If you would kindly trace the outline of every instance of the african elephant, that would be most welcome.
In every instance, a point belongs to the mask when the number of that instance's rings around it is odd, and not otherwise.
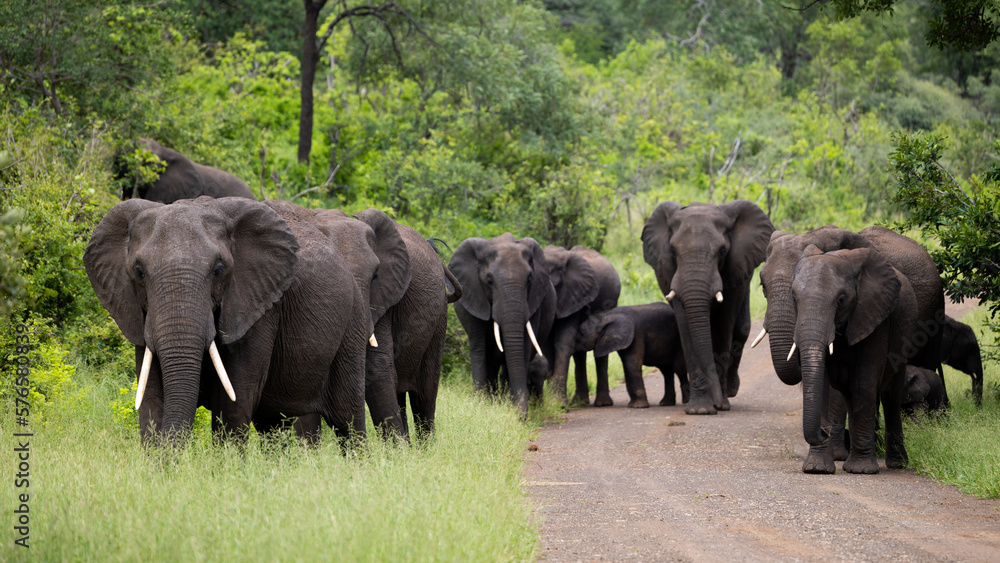
[[[241,197],[251,199],[256,199],[245,182],[234,175],[216,168],[193,162],[176,151],[166,147],[151,139],[139,139],[137,146],[150,152],[165,163],[165,169],[153,184],[135,182],[122,190],[122,200],[133,198],[133,194],[138,198],[170,204],[181,199],[191,199],[204,195],[217,198],[226,197]],[[125,154],[130,149],[124,149],[117,154],[113,164],[115,179],[132,178],[133,174],[126,163]]]
[[[161,437],[178,444],[191,428],[199,404],[213,411],[213,430],[233,431],[242,438],[252,422],[260,431],[268,431],[290,416],[319,412],[341,437],[364,434],[364,356],[372,318],[343,256],[317,228],[288,212],[291,204],[270,201],[270,205],[242,198],[199,198],[168,205],[137,199],[119,203],[98,223],[83,258],[95,292],[127,338],[136,346],[136,367],[140,377],[136,402],[144,444]]]
[[[664,377],[665,393],[659,404],[664,407],[676,405],[676,393],[674,383],[674,373],[680,382],[683,403],[689,401],[689,384],[679,331],[673,309],[665,303],[651,303],[645,305],[617,307],[591,316],[580,327],[577,339],[577,349],[594,351],[595,357],[604,357],[617,350],[623,366],[626,386],[630,399],[629,408],[648,408],[649,404],[643,380],[642,369],[644,365],[657,367]],[[603,386],[608,387],[606,379]]]
[[[908,365],[905,371],[904,393],[901,404],[902,414],[913,417],[918,409],[929,412],[936,411],[944,410],[944,387],[938,374],[933,371],[916,366]]]
[[[823,252],[814,246],[808,246],[795,268],[792,280],[794,321],[793,348],[799,351],[803,391],[803,435],[811,447],[802,468],[805,473],[834,473],[835,469],[830,437],[822,432],[821,418],[826,410],[830,388],[842,394],[851,418],[850,452],[842,468],[850,473],[875,473],[879,471],[874,441],[879,400],[884,411],[886,434],[886,466],[892,468],[904,467],[907,462],[900,415],[906,360],[915,351],[908,345],[915,324],[916,298],[909,282],[881,253],[869,248]]]
[[[686,206],[670,201],[658,205],[645,225],[641,236],[645,261],[653,268],[661,289],[672,306],[676,315],[690,380],[690,399],[685,409],[687,414],[711,414],[731,408],[728,398],[736,395],[739,386],[738,365],[750,327],[749,286],[753,271],[764,259],[766,246],[774,229],[766,214],[751,201],[738,200],[722,205],[696,203]]]
[[[516,239],[510,232],[490,239],[470,238],[461,243],[450,260],[449,267],[463,288],[462,298],[454,303],[456,313],[469,338],[472,375],[476,389],[487,388],[494,392],[498,391],[498,375],[501,365],[512,397],[523,414],[527,412],[530,391],[533,396],[540,397],[548,366],[539,344],[548,338],[555,317],[557,297],[549,276],[547,264],[542,248],[533,238]]]
[[[980,350],[975,333],[971,327],[946,315],[946,320],[942,330],[941,353],[941,362],[972,376],[972,389],[975,402],[977,406],[981,406],[982,401],[984,372]]]
[[[543,249],[551,280],[557,296],[555,320],[545,350],[551,350],[552,366],[551,384],[557,397],[566,403],[568,366],[571,354],[575,365],[576,389],[573,404],[589,405],[589,393],[586,364],[587,350],[577,350],[575,342],[577,332],[580,326],[589,316],[616,307],[621,288],[620,279],[613,265],[597,251],[578,245],[569,250],[558,246],[550,245]],[[598,383],[594,406],[606,406],[613,404],[608,388],[607,355],[595,358]]]
[[[447,322],[447,304],[461,297],[461,285],[442,263],[432,245],[411,228],[397,223],[379,210],[369,208],[350,217],[338,210],[307,211],[310,220],[331,237],[353,265],[353,272],[360,285],[370,285],[369,299],[374,323],[374,335],[366,354],[366,399],[373,421],[383,432],[390,429],[398,436],[408,439],[409,435],[406,413],[406,399],[409,394],[418,436],[425,436],[433,430],[436,402]],[[300,417],[296,424],[298,433],[311,436],[319,431],[318,417]],[[377,269],[371,269],[373,257]],[[448,285],[454,290],[447,294]]]

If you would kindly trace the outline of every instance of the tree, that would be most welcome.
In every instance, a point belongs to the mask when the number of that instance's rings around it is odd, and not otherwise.
[[[313,122],[313,90],[320,54],[338,24],[356,18],[373,18],[381,25],[392,39],[394,46],[398,26],[403,22],[414,24],[407,11],[392,1],[376,6],[366,2],[349,5],[348,0],[337,0],[338,13],[328,22],[326,31],[322,36],[318,37],[320,15],[329,0],[303,0],[305,9],[304,42],[301,70],[301,98],[298,152],[298,161],[308,163],[312,146]]]
[[[992,0],[937,0],[937,8],[928,23],[926,40],[929,45],[944,49],[949,47],[965,51],[980,49],[993,42],[1000,36],[1000,5]],[[814,0],[805,7],[806,9],[820,3],[821,6],[832,5],[838,17],[848,18],[860,15],[865,12],[894,15],[894,7],[898,0]]]
[[[73,98],[81,111],[98,111],[107,118],[124,113],[137,88],[147,80],[163,75],[170,66],[163,30],[169,30],[173,12],[145,7],[126,0],[115,2],[84,0],[74,2],[12,0],[0,4],[0,88],[32,103],[46,102],[55,114],[63,113],[66,99]]]
[[[896,172],[896,193],[891,199],[909,215],[900,225],[903,229],[919,229],[940,241],[941,248],[931,253],[946,283],[946,291],[955,301],[965,297],[974,297],[989,305],[992,317],[1000,311],[1000,165],[995,165],[980,176],[970,176],[966,189],[941,165],[941,157],[946,147],[944,138],[936,135],[894,133],[894,141],[897,147],[891,155],[892,165]],[[1000,141],[993,146],[1000,154]]]

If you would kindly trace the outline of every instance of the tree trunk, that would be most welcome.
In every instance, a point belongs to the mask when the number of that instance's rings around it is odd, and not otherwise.
[[[319,52],[317,42],[318,18],[327,0],[304,0],[305,14],[303,55],[301,63],[301,85],[300,94],[301,98],[298,152],[298,162],[309,163],[312,142],[313,126],[313,90],[317,66],[319,59]]]

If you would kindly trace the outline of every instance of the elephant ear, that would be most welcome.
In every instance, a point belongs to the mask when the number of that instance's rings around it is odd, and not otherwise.
[[[481,320],[489,320],[491,313],[491,304],[480,279],[479,273],[482,257],[482,252],[487,248],[488,240],[476,237],[465,239],[458,247],[449,262],[448,268],[458,281],[463,290],[461,298],[457,301],[472,315]]]
[[[826,225],[807,233],[807,240],[813,241],[821,246],[821,250],[828,251],[847,249],[870,248],[872,243],[864,236],[845,229],[840,228],[834,225]]]
[[[375,234],[375,253],[379,260],[378,277],[371,282],[370,300],[374,315],[380,318],[382,313],[401,299],[410,284],[412,273],[412,269],[409,254],[405,243],[397,228],[396,223],[382,211],[372,208],[354,214],[354,217],[370,226]]]
[[[133,199],[119,203],[113,207],[95,228],[84,255],[85,268],[96,294],[104,307],[109,312],[124,335],[132,344],[139,346],[145,345],[143,332],[144,326],[144,314],[128,275],[127,252],[132,222],[142,211],[164,205],[152,201]]]
[[[214,200],[209,198],[199,199],[199,203],[216,206],[227,216],[233,267],[230,281],[222,301],[218,318],[218,332],[221,344],[229,344],[242,338],[247,331],[282,295],[292,283],[297,262],[298,242],[290,227],[275,210],[265,204],[244,198],[233,197]]]
[[[600,290],[596,273],[590,264],[581,254],[554,245],[550,245],[543,249],[549,271],[550,279],[557,294],[556,318],[564,318],[582,309],[594,301]]]
[[[791,234],[784,231],[776,230],[771,233],[765,254],[765,261],[770,259],[772,252],[775,250],[776,246],[775,242],[782,238]]]
[[[855,307],[847,323],[846,335],[849,345],[853,346],[871,334],[895,310],[899,297],[901,283],[897,273],[882,255],[873,249],[863,248],[859,249],[838,251],[834,253],[849,258],[858,268],[857,291],[857,299]]]
[[[143,139],[141,143],[143,147],[151,152],[166,163],[166,169],[155,183],[146,193],[146,199],[171,203],[177,200],[195,198],[202,194],[202,178],[194,163],[177,151],[163,146],[158,142],[147,139]]]
[[[541,306],[549,290],[552,285],[547,264],[543,250],[539,243],[535,239],[528,237],[517,240],[518,243],[526,246],[531,253],[532,267],[532,282],[528,292],[528,304],[529,316],[537,311]]]
[[[627,348],[632,344],[635,334],[635,328],[633,319],[627,315],[614,313],[603,314],[601,322],[600,333],[594,351],[594,357],[602,357],[614,352]]]
[[[661,290],[665,295],[670,291],[671,282],[676,269],[676,262],[670,246],[671,234],[669,224],[671,216],[683,208],[677,202],[668,201],[660,204],[656,207],[644,226],[641,236],[644,259],[653,269],[656,275]]]
[[[737,200],[720,206],[734,222],[730,232],[730,249],[720,273],[725,287],[739,286],[748,282],[757,266],[764,261],[774,228],[766,214],[755,203],[745,200]]]

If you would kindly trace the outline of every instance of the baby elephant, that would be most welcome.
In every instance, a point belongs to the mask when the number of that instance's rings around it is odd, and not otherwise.
[[[946,322],[942,327],[941,362],[972,376],[972,389],[975,402],[977,406],[981,406],[983,390],[983,365],[979,346],[975,333],[971,327],[946,315]]]
[[[642,365],[658,367],[663,374],[665,383],[665,394],[659,405],[670,406],[677,404],[673,378],[675,372],[680,382],[683,402],[689,402],[689,386],[686,366],[674,312],[667,303],[651,303],[645,305],[617,307],[592,316],[581,325],[577,338],[577,350],[594,350],[594,357],[603,357],[617,350],[623,364],[626,386],[630,399],[629,408],[649,408],[642,375]],[[607,381],[599,382],[597,388],[607,387]]]
[[[929,412],[942,411],[945,407],[945,388],[941,379],[937,373],[931,370],[907,364],[905,376],[905,391],[901,405],[903,414],[912,417],[919,409]]]

